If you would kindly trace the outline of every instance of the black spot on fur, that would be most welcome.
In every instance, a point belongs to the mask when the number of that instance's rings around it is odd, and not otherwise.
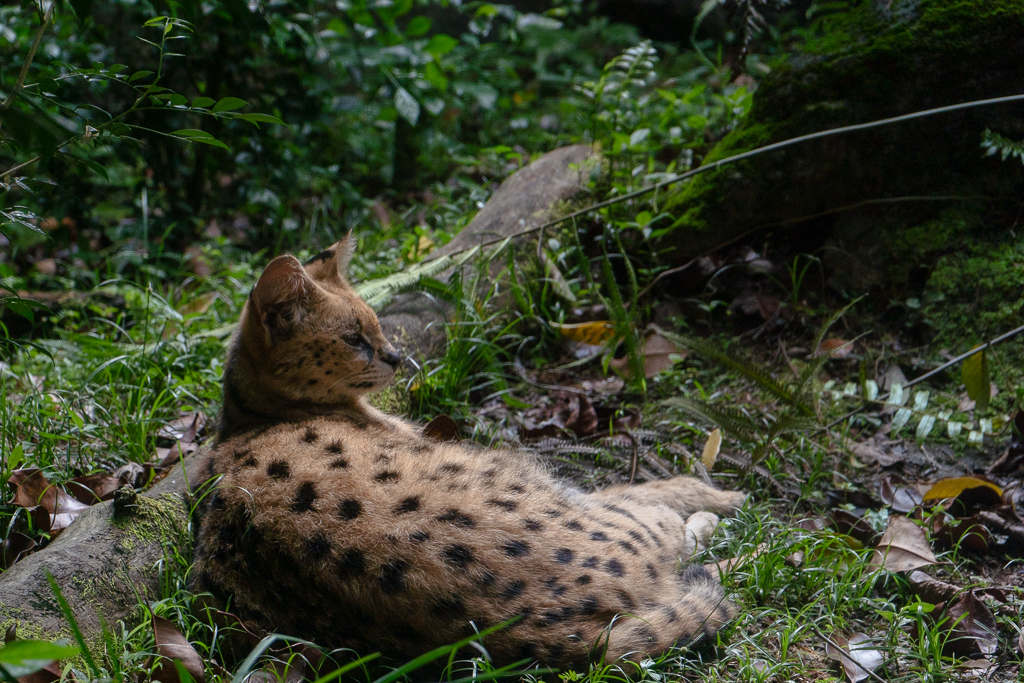
[[[591,540],[596,541],[608,541],[609,539],[607,535],[603,532],[597,531],[599,532],[593,532],[590,536]]]
[[[634,521],[637,521],[636,517],[630,512],[612,504],[606,503],[601,506],[608,511],[614,512]]]
[[[330,554],[332,547],[332,542],[328,537],[322,534],[317,534],[307,542],[305,550],[306,557],[311,561],[316,562],[324,559]]]
[[[528,555],[530,551],[530,547],[526,542],[519,540],[513,540],[507,542],[501,546],[507,556],[513,558],[522,557]]]
[[[583,531],[584,527],[578,522],[573,520],[567,522],[562,525],[569,530],[578,531]]]
[[[365,381],[357,383],[350,385],[354,388],[360,389],[371,388],[375,385],[370,381]]]
[[[209,509],[215,511],[223,511],[226,507],[226,503],[223,497],[219,491],[215,491],[213,495],[211,496],[209,504]]]
[[[618,545],[628,552],[633,555],[638,555],[637,551],[633,545],[627,541],[618,541]]]
[[[437,521],[450,523],[461,528],[472,528],[476,526],[475,520],[467,515],[456,509],[448,509],[441,515],[436,517]]]
[[[405,591],[407,587],[406,582],[406,573],[410,566],[408,562],[402,559],[395,559],[385,563],[382,567],[378,582],[382,590],[387,594],[395,594]]]
[[[335,440],[327,445],[325,449],[327,453],[338,455],[344,452],[344,447],[343,443],[339,440]]]
[[[668,623],[675,623],[678,619],[678,614],[674,608],[670,607],[665,607],[664,609],[665,613],[668,618]],[[683,638],[688,639],[688,635]]]
[[[463,472],[465,468],[462,464],[456,463],[445,463],[438,467],[437,470],[439,473],[452,474],[457,474]]]
[[[625,575],[625,570],[621,562],[615,558],[611,558],[606,564],[605,571],[610,574],[617,577],[621,577]]]
[[[701,565],[692,564],[686,566],[680,576],[680,582],[684,584],[699,583],[712,583],[713,579],[709,572]]]
[[[582,562],[580,566],[587,568],[596,568],[600,562],[599,558],[595,556],[591,556]]]
[[[524,643],[518,648],[513,656],[513,660],[533,660],[537,658],[537,648],[535,644],[531,643]],[[525,617],[524,619],[520,621],[525,621]]]
[[[496,476],[497,472],[497,468],[491,468],[486,470],[482,473],[483,477],[487,479],[492,479]]]
[[[601,608],[597,597],[593,596],[587,596],[581,601],[579,609],[580,614],[587,616],[592,616],[597,614]]]
[[[330,464],[331,469],[340,469],[347,468],[349,463],[346,458],[335,458]]]
[[[311,379],[307,381],[307,385],[309,386],[313,386],[317,384],[319,380],[315,379]]]
[[[410,540],[419,543],[425,542],[431,538],[428,532],[422,531],[418,531],[410,534]]]
[[[529,519],[524,520],[524,525],[525,529],[533,531],[540,531],[543,529],[543,525],[539,522],[535,520]]]
[[[552,518],[556,518],[561,516],[561,511],[553,509],[548,509],[543,513],[547,516]]]
[[[500,595],[503,600],[510,600],[521,595],[525,587],[525,582],[521,580],[514,580],[508,584],[505,588],[503,588]]]
[[[659,575],[656,569],[652,563],[648,563],[646,567],[648,576],[653,580],[658,580]]]
[[[441,598],[434,601],[431,607],[431,612],[436,615],[451,617],[459,617],[465,615],[465,605],[462,599],[456,596],[451,597]]]
[[[431,450],[431,444],[424,442],[419,443],[412,447],[412,452],[416,454],[421,454],[430,450]]]
[[[515,494],[520,494],[524,493],[526,489],[524,485],[520,484],[512,484],[506,487],[506,491]]]
[[[634,610],[636,606],[634,601],[630,595],[622,590],[616,591],[616,593],[624,608],[630,610]]]
[[[394,509],[394,514],[399,515],[417,511],[420,507],[420,496],[411,496],[402,500]]]
[[[373,479],[378,482],[384,484],[388,484],[396,482],[401,478],[398,472],[391,470],[384,470],[374,475]]]
[[[484,569],[476,579],[477,584],[485,588],[495,585],[496,579],[493,573],[486,569]]]
[[[507,512],[514,512],[518,509],[518,505],[515,501],[498,499],[489,499],[485,502],[488,506],[501,508]]]
[[[455,544],[447,547],[443,552],[443,557],[445,562],[454,568],[460,571],[465,572],[469,564],[473,562],[473,553],[470,548],[459,544]]]
[[[574,555],[574,551],[567,548],[559,548],[555,553],[556,561],[562,564],[569,564],[573,561]]]
[[[267,470],[267,475],[273,479],[282,480],[290,477],[290,467],[284,460],[275,460],[268,465]]]
[[[648,547],[647,541],[646,541],[641,534],[634,530],[630,530],[626,533],[643,547]]]
[[[258,463],[254,456],[250,456],[239,465],[239,469],[246,468],[254,468],[258,466]]]
[[[304,443],[310,444],[314,443],[318,440],[319,436],[317,432],[311,427],[307,427],[305,430],[301,440]]]
[[[362,506],[361,502],[355,499],[345,499],[338,503],[338,517],[344,521],[350,521],[356,519],[362,512]]]
[[[291,510],[296,513],[304,513],[312,510],[318,496],[315,484],[308,481],[302,483],[297,490],[292,502]]]
[[[575,582],[580,585],[586,585],[592,582],[592,577],[589,575],[581,575],[575,579]]]
[[[233,458],[237,461],[247,457],[251,455],[251,449],[244,448],[246,449],[238,449],[233,452]]]

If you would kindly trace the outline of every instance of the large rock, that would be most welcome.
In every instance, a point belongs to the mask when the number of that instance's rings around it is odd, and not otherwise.
[[[676,217],[675,228],[665,239],[675,249],[673,259],[680,263],[707,249],[762,228],[789,230],[789,239],[815,249],[840,223],[837,249],[860,250],[862,245],[882,254],[861,253],[867,261],[888,256],[899,259],[876,233],[918,225],[950,205],[964,205],[963,197],[984,198],[969,208],[981,211],[1004,200],[1020,203],[1024,186],[1023,166],[984,156],[980,144],[986,127],[1017,141],[1024,136],[1024,103],[970,109],[803,143],[713,171],[676,188],[663,206]],[[968,101],[1024,93],[1024,3],[1019,0],[878,0],[860,3],[829,19],[829,32],[807,44],[767,78],[756,93],[750,116],[711,151],[705,163],[800,135]]]
[[[573,197],[590,182],[592,175],[600,172],[599,158],[588,145],[574,145],[550,151],[506,179],[472,221],[451,241],[430,255],[429,259],[455,254],[491,241],[517,235],[556,217],[559,204]],[[405,353],[429,358],[437,355],[443,348],[446,338],[443,326],[448,310],[442,303],[418,291],[398,296],[379,316],[383,332]],[[438,277],[444,278],[452,274],[449,269]]]
[[[144,615],[141,604],[161,598],[161,570],[178,557],[190,561],[192,543],[186,492],[186,480],[195,481],[201,476],[197,467],[202,452],[186,459],[185,465],[176,465],[167,477],[114,515],[114,501],[97,504],[85,511],[48,547],[25,558],[0,575],[0,632],[16,624],[18,637],[50,640],[72,636],[47,580],[47,572],[53,576],[68,602],[89,645],[99,645],[102,619],[111,626],[121,621],[134,626]]]

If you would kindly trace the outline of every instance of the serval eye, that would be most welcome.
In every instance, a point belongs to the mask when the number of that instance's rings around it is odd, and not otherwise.
[[[354,348],[359,348],[366,344],[364,339],[361,334],[350,334],[341,338],[345,343]]]

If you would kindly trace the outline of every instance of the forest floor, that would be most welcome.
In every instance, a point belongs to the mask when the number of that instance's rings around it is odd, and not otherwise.
[[[614,357],[603,361],[604,347],[579,343],[580,329],[550,327],[543,354],[521,362],[532,339],[529,328],[512,327],[514,303],[477,298],[475,320],[448,326],[449,352],[398,382],[375,400],[382,407],[424,421],[443,413],[454,418],[459,437],[493,445],[520,444],[549,460],[554,471],[585,488],[682,474],[709,477],[720,487],[750,491],[749,502],[734,518],[723,520],[708,552],[694,559],[719,574],[739,614],[713,641],[687,644],[658,659],[558,674],[563,681],[648,680],[757,681],[780,680],[1019,680],[1024,570],[1017,561],[1024,539],[1017,512],[1024,447],[1014,434],[1017,396],[1012,386],[992,386],[992,406],[982,413],[966,395],[959,363],[910,389],[911,379],[946,362],[949,350],[901,346],[901,329],[880,330],[877,322],[850,310],[817,309],[797,298],[789,321],[754,311],[739,338],[710,323],[690,349],[675,345],[659,332],[645,336],[648,376],[643,393]],[[0,419],[20,443],[1,474],[16,499],[0,509],[5,565],[45,548],[96,497],[106,498],[124,481],[146,487],[176,455],[194,450],[211,433],[226,339],[262,263],[240,251],[206,249],[207,276],[165,273],[163,289],[141,280],[108,282],[88,297],[53,307],[46,333],[17,341],[0,371]],[[312,673],[301,649],[275,650],[239,663],[224,652],[224,637],[189,586],[189,567],[168,563],[164,594],[148,608],[171,621],[205,663],[207,680],[240,680],[248,670],[283,681]],[[75,676],[147,680],[153,673],[154,632],[148,623],[124,626],[96,657],[98,669]],[[63,508],[42,513],[17,497],[29,493],[33,468],[60,487]],[[457,662],[449,678],[487,677],[485,659]],[[417,674],[366,665],[345,675],[392,680]],[[468,362],[472,339],[498,354],[497,364],[480,367]],[[673,309],[664,301],[656,313],[671,338]],[[573,315],[601,323],[602,310],[589,308]],[[476,389],[459,395],[446,382],[453,378]],[[986,358],[998,369],[1003,350],[994,348]],[[554,675],[523,673],[525,680]]]

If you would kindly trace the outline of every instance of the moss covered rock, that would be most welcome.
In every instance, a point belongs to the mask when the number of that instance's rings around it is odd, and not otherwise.
[[[980,145],[985,128],[1019,141],[1024,135],[1024,103],[976,108],[803,143],[713,171],[675,189],[665,205],[675,218],[674,228],[665,239],[675,248],[677,261],[760,228],[792,229],[824,242],[844,214],[861,211],[868,219],[849,221],[845,232],[896,231],[922,225],[954,204],[983,211],[1002,202],[1020,203],[1024,192],[1024,167],[984,155]],[[807,41],[797,53],[775,69],[758,90],[749,117],[713,149],[705,163],[764,145],[814,132],[970,101],[1024,93],[1024,0],[894,0],[890,3],[863,1],[830,19],[826,33]]]

